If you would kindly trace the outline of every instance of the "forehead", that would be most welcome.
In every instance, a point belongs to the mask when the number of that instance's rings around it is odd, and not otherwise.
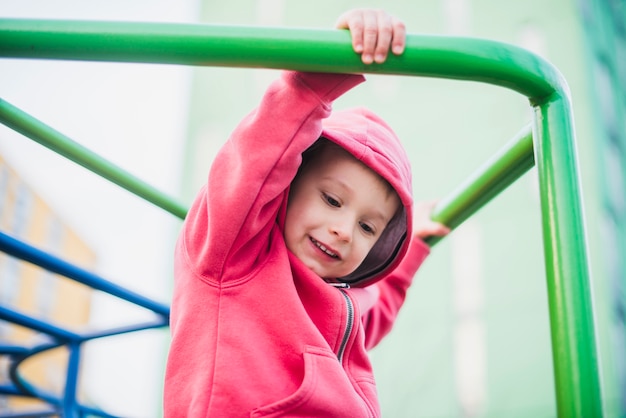
[[[366,181],[372,183],[379,183],[387,185],[388,188],[393,191],[391,187],[380,175],[360,161],[347,151],[334,144],[331,146],[327,146],[312,160],[309,168],[315,175],[326,177],[336,176],[346,181]]]

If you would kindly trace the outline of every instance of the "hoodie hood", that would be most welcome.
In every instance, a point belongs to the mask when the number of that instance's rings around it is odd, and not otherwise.
[[[395,268],[404,256],[408,248],[412,227],[412,211],[413,205],[411,168],[407,154],[395,133],[383,120],[366,108],[356,108],[335,112],[323,122],[322,136],[342,147],[390,183],[400,198],[402,207],[390,222],[381,236],[360,266],[349,275],[338,279],[354,287],[362,287],[378,281]]]

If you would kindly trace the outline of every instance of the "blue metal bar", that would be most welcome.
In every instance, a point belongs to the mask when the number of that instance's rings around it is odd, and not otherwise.
[[[0,232],[0,251],[32,263],[46,269],[130,302],[149,309],[158,314],[161,319],[105,330],[93,331],[80,334],[75,333],[0,305],[0,318],[51,336],[59,341],[32,348],[12,346],[0,347],[0,353],[8,354],[17,359],[10,367],[10,374],[15,386],[14,392],[39,398],[53,405],[60,405],[64,417],[77,416],[79,410],[87,411],[91,414],[106,417],[110,415],[96,409],[84,407],[77,403],[76,396],[81,344],[87,340],[152,328],[167,326],[169,321],[169,307],[151,300],[107,281],[102,278]],[[25,359],[51,348],[56,347],[64,343],[67,345],[69,350],[69,359],[66,376],[66,388],[62,399],[57,399],[54,395],[48,394],[33,386],[18,373],[19,366]]]
[[[24,346],[0,344],[0,355],[15,356],[20,356],[27,355],[30,351],[30,349]]]
[[[169,317],[169,307],[164,304],[156,302],[139,294],[112,283],[101,277],[67,262],[52,255],[27,244],[4,233],[0,232],[0,250],[8,254],[39,266],[47,270],[61,275],[91,287],[153,311],[161,315]]]
[[[161,319],[154,321],[135,324],[103,330],[95,331],[89,331],[81,334],[84,340],[89,340],[101,338],[144,330],[160,328],[168,326],[169,324],[168,318],[162,317]]]
[[[47,408],[45,409],[39,409],[30,411],[10,412],[3,412],[2,418],[35,418],[54,417],[58,417],[59,411],[55,409]]]
[[[50,404],[56,407],[60,404],[58,397],[46,391],[40,389],[33,385],[19,373],[19,365],[29,357],[38,353],[39,352],[34,351],[29,356],[18,359],[13,362],[9,370],[10,376],[16,388],[21,396],[27,396],[37,398]]]
[[[0,305],[0,318],[27,328],[44,333],[62,341],[76,341],[81,339],[81,336],[77,334],[57,326],[51,324],[45,321],[40,320],[19,312],[13,309]]]
[[[13,382],[10,383],[12,384],[0,384],[0,394],[10,395],[19,396],[25,395],[18,390]]]
[[[76,398],[78,377],[80,361],[81,347],[80,343],[71,342],[73,343],[68,344],[69,356],[67,369],[65,390],[64,391],[62,405],[63,417],[77,417],[77,402]]]

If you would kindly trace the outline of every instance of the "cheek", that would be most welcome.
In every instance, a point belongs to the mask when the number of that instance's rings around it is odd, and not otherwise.
[[[355,260],[359,264],[365,259],[369,252],[373,247],[376,241],[374,240],[369,240],[365,238],[359,240],[354,247],[354,252],[353,252]]]
[[[323,218],[324,208],[321,199],[317,199],[309,195],[304,196],[299,196],[291,201],[287,208],[286,219],[293,223],[297,223],[296,227],[299,228],[315,223],[317,218]],[[295,225],[289,225],[293,228]]]
[[[290,202],[287,208],[283,233],[286,242],[289,249],[293,251],[292,245],[295,245],[296,241],[306,227],[307,213],[307,209],[308,207],[302,199],[298,199]]]
[[[285,219],[285,223],[283,229],[283,236],[288,248],[292,250],[291,246],[293,242],[295,234],[295,226],[297,225],[297,221],[294,218],[296,212],[288,208]]]

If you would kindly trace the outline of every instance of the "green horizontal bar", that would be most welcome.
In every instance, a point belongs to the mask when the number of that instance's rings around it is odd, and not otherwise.
[[[0,98],[0,122],[57,153],[86,168],[136,195],[141,197],[157,206],[182,219],[186,216],[187,209],[175,200],[150,185],[135,177],[126,171],[96,154],[40,121]]]
[[[534,166],[533,143],[531,128],[528,126],[520,132],[492,157],[455,189],[440,201],[435,208],[432,215],[433,220],[440,222],[454,229],[471,216],[497,195],[503,191]],[[425,240],[431,247],[442,239],[434,236]]]
[[[553,67],[537,56],[516,46],[482,39],[408,34],[406,52],[400,56],[390,56],[384,64],[364,65],[352,50],[348,31],[189,24],[15,19],[0,19],[0,53],[1,57],[173,64],[236,67],[254,67],[311,71],[373,73],[421,76],[480,81],[513,89],[532,99],[542,99],[564,85],[562,77]]]

